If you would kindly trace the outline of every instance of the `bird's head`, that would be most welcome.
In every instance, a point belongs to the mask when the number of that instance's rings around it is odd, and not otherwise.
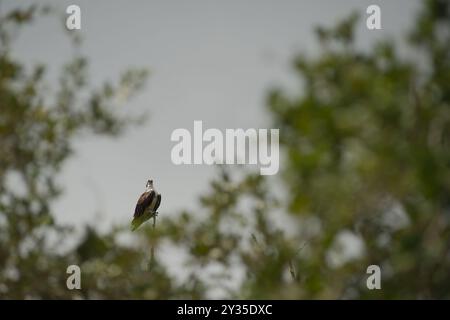
[[[150,179],[147,181],[146,188],[147,189],[153,188],[153,181],[154,180]]]

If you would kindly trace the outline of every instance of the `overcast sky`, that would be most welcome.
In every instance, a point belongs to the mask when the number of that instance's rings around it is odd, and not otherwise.
[[[298,84],[289,64],[295,53],[306,52],[312,55],[318,52],[312,31],[316,25],[330,26],[353,11],[358,11],[363,17],[358,26],[358,44],[367,50],[371,43],[384,36],[396,37],[410,27],[418,7],[417,1],[404,0],[366,1],[361,0],[321,1],[238,0],[144,1],[48,1],[62,17],[69,4],[79,4],[82,14],[82,29],[77,32],[83,37],[82,53],[89,58],[91,82],[97,84],[105,80],[114,80],[127,67],[144,67],[151,71],[149,82],[139,96],[126,106],[133,113],[148,111],[151,117],[146,125],[132,129],[119,139],[92,137],[81,137],[76,141],[76,155],[66,163],[59,182],[65,187],[65,193],[55,206],[58,221],[79,225],[101,221],[103,228],[118,223],[130,223],[137,197],[143,192],[147,178],[152,177],[158,190],[162,195],[161,215],[172,215],[182,208],[198,208],[198,195],[208,189],[208,182],[215,174],[214,168],[204,165],[173,165],[169,154],[175,143],[170,141],[171,132],[177,128],[193,129],[193,120],[203,120],[204,128],[271,128],[265,109],[265,94],[272,86],[282,86],[298,91]],[[71,46],[61,28],[61,21],[54,18],[44,18],[24,30],[15,45],[14,55],[26,63],[42,62],[50,65],[50,76],[55,75],[63,62],[71,57]],[[370,31],[365,28],[366,7],[371,4],[379,4],[382,11],[382,30]],[[18,1],[1,0],[0,9],[5,12],[18,5]],[[41,3],[45,1],[20,1],[20,5]]]

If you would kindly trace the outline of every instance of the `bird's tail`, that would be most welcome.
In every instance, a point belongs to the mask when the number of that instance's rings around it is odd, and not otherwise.
[[[139,226],[151,218],[155,218],[158,214],[157,212],[153,212],[151,215],[145,214],[138,217],[134,217],[131,223],[131,231],[135,231]]]
[[[143,222],[142,219],[137,218],[133,218],[132,222],[131,223],[131,231],[135,231]]]

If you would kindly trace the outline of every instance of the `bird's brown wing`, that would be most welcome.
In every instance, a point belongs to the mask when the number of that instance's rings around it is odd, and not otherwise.
[[[161,194],[159,194],[158,193],[157,198],[155,205],[154,211],[156,212],[160,205],[161,201]]]
[[[139,217],[144,214],[145,210],[149,207],[153,200],[155,196],[155,194],[154,190],[150,190],[152,191],[145,192],[141,195],[137,202],[135,210],[134,215],[135,218]]]

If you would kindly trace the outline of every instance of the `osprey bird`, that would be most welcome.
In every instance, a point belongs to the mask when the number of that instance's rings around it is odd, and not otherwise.
[[[161,195],[154,189],[153,184],[153,180],[148,180],[147,182],[145,191],[139,198],[135,208],[134,217],[131,223],[131,230],[133,231],[137,229],[141,224],[153,217],[155,225],[155,220],[158,213],[155,211],[159,208],[161,200]]]

